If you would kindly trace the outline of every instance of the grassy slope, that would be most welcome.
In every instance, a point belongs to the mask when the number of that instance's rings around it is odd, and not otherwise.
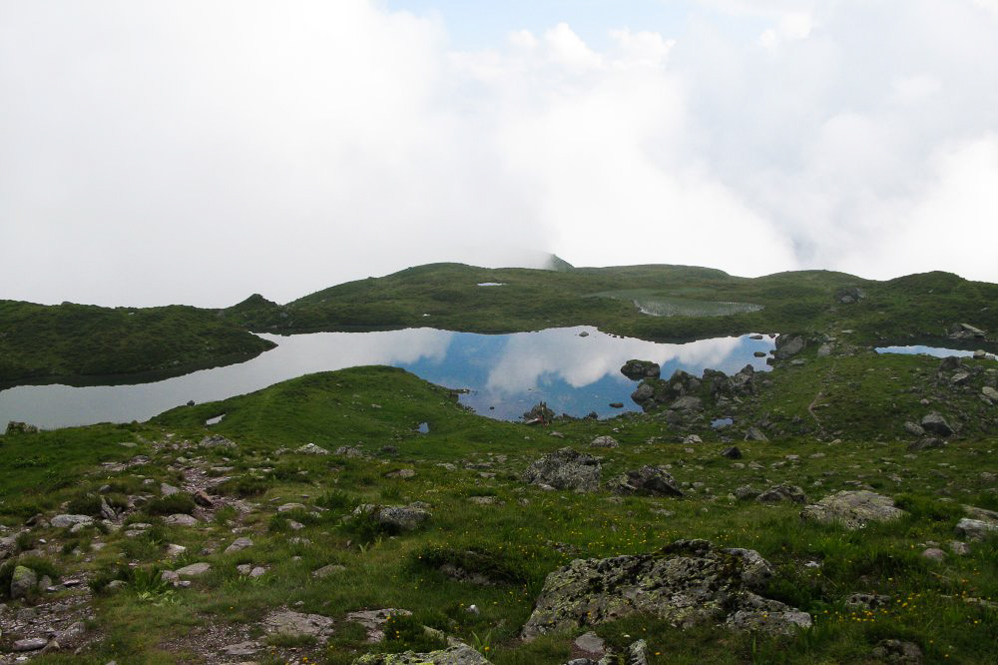
[[[992,480],[980,473],[993,457],[994,435],[972,432],[945,448],[910,455],[885,418],[879,432],[844,388],[828,400],[844,424],[853,413],[862,426],[859,433],[831,446],[811,437],[786,437],[764,443],[738,442],[746,457],[738,463],[719,456],[725,433],[702,432],[706,443],[692,447],[679,443],[680,435],[653,416],[630,415],[602,422],[584,420],[557,424],[565,439],[550,436],[548,430],[479,418],[458,406],[448,392],[393,368],[360,368],[297,378],[246,396],[168,411],[146,425],[82,428],[0,438],[5,459],[32,460],[0,473],[0,521],[10,524],[108,483],[138,483],[132,472],[80,476],[86,462],[118,461],[139,452],[153,457],[141,476],[176,483],[171,466],[181,455],[233,467],[226,475],[257,479],[243,487],[262,508],[243,523],[257,545],[237,555],[187,556],[175,564],[161,563],[163,542],[181,543],[194,553],[209,542],[223,547],[235,537],[222,521],[194,529],[158,527],[149,538],[127,538],[122,534],[77,537],[83,548],[94,537],[109,543],[87,561],[74,555],[52,554],[58,568],[107,568],[122,557],[147,565],[172,566],[208,559],[215,569],[188,591],[99,595],[98,624],[108,637],[96,651],[74,657],[46,656],[37,662],[176,662],[177,653],[166,647],[182,627],[223,626],[230,622],[255,622],[270,608],[301,603],[297,610],[335,617],[360,608],[403,607],[415,612],[417,621],[488,648],[496,665],[559,664],[568,660],[571,636],[551,636],[526,645],[515,639],[548,572],[573,558],[648,552],[676,538],[704,537],[726,545],[755,548],[778,568],[769,593],[816,615],[817,627],[787,642],[709,628],[686,632],[640,617],[597,629],[618,646],[638,635],[650,641],[654,665],[669,663],[866,663],[873,645],[885,637],[918,642],[929,662],[993,663],[998,617],[994,610],[961,601],[962,596],[998,599],[998,542],[975,545],[970,555],[932,564],[918,555],[925,543],[951,541],[961,502],[998,508]],[[628,498],[543,491],[520,484],[516,475],[539,455],[568,444],[582,451],[599,434],[613,434],[623,445],[595,452],[605,457],[604,478],[641,464],[669,464],[678,481],[704,483],[684,499]],[[761,489],[783,481],[803,486],[813,500],[860,482],[901,500],[912,516],[896,523],[853,533],[800,522],[798,506],[769,506],[731,500],[727,493],[747,483]],[[394,539],[341,527],[339,517],[356,501],[398,504],[419,500],[433,505],[429,527]],[[425,566],[423,558],[472,548],[490,553],[493,566],[515,573],[517,581],[489,588],[454,581]],[[778,371],[759,402],[765,410],[802,409],[804,395],[827,379],[828,366],[813,361],[802,367]],[[892,377],[929,368],[866,355],[844,360],[858,365],[835,370],[843,377],[871,376],[863,387],[876,405],[896,389]],[[239,451],[154,449],[148,442],[173,434],[172,443],[204,436],[203,420],[225,412],[225,419],[212,429],[241,443]],[[372,647],[344,622],[328,648],[306,645],[309,662],[346,663]],[[321,502],[334,507],[320,518],[294,512],[311,544],[290,544],[286,521],[273,507],[287,501]],[[310,440],[326,447],[357,445],[374,459],[275,454],[279,447],[294,448]],[[890,595],[891,605],[870,615],[846,610],[841,599],[856,591]],[[403,630],[381,648],[398,650],[423,644],[421,635]],[[234,565],[249,561],[271,567],[259,581],[237,575]],[[314,580],[309,572],[330,562],[347,566],[345,576]],[[383,474],[402,467],[416,469],[416,478],[394,481]],[[891,418],[904,418],[920,409],[904,400]],[[470,496],[497,496],[499,506],[474,506]],[[292,654],[278,650],[262,663],[285,662]],[[132,451],[115,445],[120,439],[140,442]],[[419,421],[431,424],[428,435],[413,431]],[[463,610],[475,602],[481,615]],[[50,542],[67,537],[53,531]]]
[[[953,322],[967,322],[989,330],[998,330],[998,309],[988,306],[998,300],[998,285],[968,281],[946,273],[926,273],[883,282],[868,281],[842,273],[811,271],[782,273],[754,279],[733,277],[717,270],[674,266],[646,266],[574,269],[558,272],[522,269],[487,269],[455,264],[434,264],[332,287],[282,306],[257,306],[231,315],[252,329],[291,332],[326,330],[356,330],[426,326],[473,332],[496,333],[586,324],[614,333],[654,340],[686,340],[705,336],[760,331],[776,332],[853,330],[856,343],[942,338]],[[655,317],[641,314],[631,301],[636,293],[648,298],[747,303],[764,307],[760,311],[708,317]],[[843,305],[835,297],[840,288],[861,287],[868,296],[857,304]],[[500,282],[502,287],[478,287],[481,282]]]
[[[0,384],[36,379],[124,374],[157,371],[179,373],[196,368],[245,360],[271,348],[272,344],[255,336],[212,311],[183,306],[172,306],[142,309],[101,307],[71,304],[47,306],[15,301],[0,301]]]

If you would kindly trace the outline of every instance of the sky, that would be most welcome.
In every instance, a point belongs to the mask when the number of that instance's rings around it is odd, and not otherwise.
[[[281,303],[335,284],[436,261],[533,267],[551,252],[580,267],[655,263],[710,266],[744,277],[811,268],[838,270],[877,280],[936,269],[998,283],[998,0],[281,0],[0,0],[0,298],[52,303],[67,301],[114,306],[185,304],[222,308],[256,292]]]

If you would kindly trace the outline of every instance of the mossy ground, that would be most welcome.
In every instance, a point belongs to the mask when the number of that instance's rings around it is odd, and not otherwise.
[[[699,430],[705,443],[686,445],[680,433],[653,415],[632,414],[605,421],[577,420],[540,428],[489,420],[462,409],[448,391],[391,368],[363,368],[306,376],[240,398],[172,410],[145,424],[97,426],[0,437],[0,522],[14,527],[38,511],[50,515],[106,485],[105,494],[157,493],[159,482],[178,483],[177,466],[230,467],[224,474],[241,480],[224,491],[245,495],[260,508],[241,519],[227,508],[196,528],[163,525],[157,515],[141,511],[128,520],[154,523],[148,534],[134,538],[92,529],[72,535],[53,529],[31,531],[51,544],[44,557],[65,576],[80,570],[109,581],[122,564],[151,570],[207,560],[213,569],[186,590],[161,587],[152,573],[132,577],[126,591],[96,594],[98,643],[80,656],[46,655],[38,663],[194,663],[203,656],[181,636],[248,625],[251,636],[263,637],[257,624],[268,611],[281,606],[332,617],[338,624],[329,645],[271,642],[261,663],[308,657],[310,662],[347,663],[369,650],[427,649],[423,624],[473,644],[498,665],[563,663],[570,658],[571,635],[552,635],[525,644],[517,638],[548,573],[574,558],[647,553],[680,538],[707,538],[718,544],[756,549],[777,568],[768,594],[813,614],[816,626],[791,639],[779,639],[706,627],[682,631],[648,617],[632,617],[596,630],[619,647],[640,636],[648,640],[655,663],[869,663],[876,642],[889,637],[917,642],[929,662],[996,663],[998,590],[998,542],[973,543],[970,554],[935,563],[920,555],[930,541],[947,550],[964,503],[995,509],[995,429],[971,427],[943,448],[910,453],[895,421],[919,414],[922,404],[899,395],[935,363],[865,355],[830,366],[817,361],[777,371],[755,407],[767,413],[807,411],[817,388],[826,387],[828,431],[783,436],[768,442],[737,442],[745,457],[735,461],[719,456],[733,432]],[[604,457],[603,479],[644,464],[667,464],[688,495],[681,499],[546,492],[518,481],[519,473],[536,457],[567,445]],[[728,497],[740,485],[762,489],[784,482],[802,486],[812,500],[863,485],[895,498],[911,514],[902,520],[857,531],[802,522],[798,504],[769,506]],[[344,525],[340,519],[359,503],[400,504],[427,502],[434,517],[422,529],[398,535]],[[415,614],[388,631],[388,641],[375,647],[343,616],[352,610],[401,607]],[[490,587],[452,579],[437,568],[441,561],[460,563],[496,580]],[[848,610],[842,601],[854,591],[888,595],[890,604],[870,612]],[[318,456],[292,452],[309,441],[328,449],[354,445],[368,457]],[[238,442],[238,450],[184,447],[214,432]],[[148,465],[110,473],[99,464],[126,461],[139,453],[152,458]],[[237,523],[255,543],[250,549],[225,555]],[[592,438],[608,433],[621,442],[620,448],[588,450]],[[860,401],[840,379],[871,376],[861,387],[870,400]],[[276,513],[276,505],[296,501],[328,510]],[[267,567],[267,574],[253,579],[235,570],[243,562]],[[188,547],[178,561],[164,557],[167,542]],[[346,569],[319,580],[311,572],[331,563]],[[416,470],[409,480],[385,477],[401,467]],[[223,413],[224,421],[206,430],[204,420]],[[876,418],[891,398],[899,411]],[[488,496],[496,502],[484,506],[471,499]]]

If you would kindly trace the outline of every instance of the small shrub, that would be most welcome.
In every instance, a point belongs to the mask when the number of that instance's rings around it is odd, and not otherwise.
[[[235,496],[242,498],[247,498],[259,496],[265,493],[270,488],[270,484],[266,479],[250,476],[242,476],[233,478],[218,485],[218,491],[224,495]]]
[[[187,514],[191,514],[196,507],[193,497],[189,494],[184,492],[179,492],[170,495],[157,498],[152,500],[144,507],[144,511],[150,515],[157,515],[161,516],[182,513]]]
[[[327,492],[318,498],[315,502],[317,506],[342,513],[351,511],[357,506],[358,502],[343,491],[334,489]]]
[[[101,517],[101,503],[99,495],[93,492],[89,492],[71,500],[67,507],[67,513],[77,515],[87,515],[93,517]]]

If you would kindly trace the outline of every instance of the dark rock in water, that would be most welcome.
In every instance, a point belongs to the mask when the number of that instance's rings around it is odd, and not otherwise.
[[[620,369],[621,373],[633,380],[641,380],[645,378],[660,378],[660,365],[651,361],[632,359],[626,362]]]
[[[609,488],[612,492],[625,495],[666,496],[682,497],[683,493],[677,485],[672,475],[663,469],[647,465],[637,469],[628,471],[609,482]]]
[[[721,453],[721,455],[727,458],[732,459],[740,459],[744,456],[737,446],[732,446],[724,449]]]
[[[596,492],[599,488],[601,469],[601,459],[566,447],[546,455],[532,463],[521,477],[523,482],[540,485],[547,485],[556,489],[570,489],[582,492]]]
[[[774,575],[770,566],[756,551],[737,548],[721,549],[704,540],[679,540],[655,553],[600,559],[578,559],[548,575],[533,612],[522,631],[523,638],[528,640],[542,634],[595,627],[634,614],[644,614],[687,628],[703,624],[720,624],[736,630],[757,630],[777,634],[792,634],[799,628],[808,628],[812,623],[810,615],[780,602],[757,595]]]
[[[787,484],[782,484],[773,487],[759,494],[756,500],[763,503],[780,503],[788,501],[801,504],[805,504],[808,501],[806,495],[801,487]]]
[[[609,403],[610,408],[620,409],[624,407],[624,404],[621,402],[613,402]]]
[[[935,411],[923,417],[920,424],[923,429],[934,434],[945,437],[950,436],[955,432],[943,416]]]

